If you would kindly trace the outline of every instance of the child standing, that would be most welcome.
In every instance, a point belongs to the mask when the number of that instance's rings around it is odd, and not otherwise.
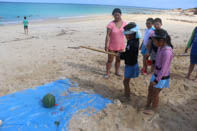
[[[191,37],[189,41],[188,42],[187,46],[185,50],[185,53],[187,53],[188,49],[192,46],[190,57],[190,64],[188,72],[187,78],[190,79],[190,76],[193,71],[195,66],[197,63],[197,27],[194,28],[196,29],[194,29]],[[195,81],[197,81],[197,73],[196,76]]]
[[[150,55],[152,62],[151,73],[154,71],[156,59],[157,50],[158,48],[155,44],[152,37],[154,33],[154,32],[153,30],[149,39],[149,41],[147,47],[147,52],[146,56],[149,57]],[[162,20],[159,18],[155,18],[154,21],[154,25],[155,29],[161,29],[162,24]]]
[[[141,49],[141,53],[143,56],[143,68],[141,70],[142,75],[143,74],[147,74],[147,62],[148,58],[146,57],[147,49],[147,45],[151,34],[154,29],[152,28],[153,24],[153,20],[154,22],[153,18],[148,18],[146,21],[146,25],[147,29],[145,31],[144,39],[142,44],[140,48]]]
[[[25,15],[23,23],[24,25],[24,33],[28,35],[28,25],[29,23]]]
[[[171,39],[167,32],[165,30],[161,29],[156,29],[154,34],[153,36],[153,40],[156,46],[159,47],[158,50],[156,58],[156,61],[154,73],[152,76],[149,87],[148,92],[146,109],[143,112],[143,113],[148,114],[152,114],[157,111],[158,106],[159,102],[159,94],[163,88],[169,88],[170,74],[170,67],[173,56],[173,47],[171,43]]]
[[[141,35],[139,27],[133,22],[130,23],[124,27],[124,33],[127,39],[127,43],[126,50],[125,52],[121,52],[120,55],[120,59],[124,60],[125,62],[124,82],[123,80],[124,87],[124,93],[127,99],[131,98],[130,97],[130,88],[129,83],[131,78],[137,78],[139,75],[138,57],[139,42],[139,38],[141,38]]]

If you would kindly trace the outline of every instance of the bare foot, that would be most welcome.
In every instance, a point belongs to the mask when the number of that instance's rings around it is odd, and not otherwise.
[[[118,99],[122,102],[127,102],[131,100],[131,98],[124,95],[125,96],[122,96]]]
[[[146,106],[140,109],[141,112],[142,110],[142,112],[146,110],[150,110],[150,107]]]
[[[148,110],[144,110],[143,113],[147,115],[152,115],[156,113],[152,110],[150,109]]]
[[[123,76],[118,72],[116,72],[115,75],[119,77]]]
[[[189,77],[188,75],[184,78],[189,79],[190,79],[190,75]]]
[[[109,77],[108,73],[107,75],[106,73],[104,76],[105,79],[108,79]]]

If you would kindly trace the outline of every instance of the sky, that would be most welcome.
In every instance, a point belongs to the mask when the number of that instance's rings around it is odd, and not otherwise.
[[[145,7],[162,8],[169,8],[167,9],[174,8],[185,8],[183,9],[197,7],[197,0],[0,0],[1,1],[18,2],[35,2],[52,3],[76,3],[89,4],[93,4],[110,5],[123,5],[130,6]]]

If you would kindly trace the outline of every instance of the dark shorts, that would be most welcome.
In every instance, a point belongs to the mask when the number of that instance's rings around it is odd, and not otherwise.
[[[192,55],[191,53],[190,58],[190,63],[193,64],[197,64],[197,55]]]
[[[28,26],[24,26],[24,29],[28,29]]]

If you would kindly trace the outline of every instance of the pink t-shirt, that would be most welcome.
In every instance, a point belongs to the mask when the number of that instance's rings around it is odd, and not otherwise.
[[[110,40],[109,44],[109,48],[107,49],[114,51],[119,51],[124,49],[125,48],[124,39],[125,37],[123,33],[124,29],[124,28],[127,24],[127,23],[123,21],[123,23],[120,29],[116,27],[115,23],[114,22],[113,20],[112,22],[110,22],[107,26],[107,28],[111,29]]]

